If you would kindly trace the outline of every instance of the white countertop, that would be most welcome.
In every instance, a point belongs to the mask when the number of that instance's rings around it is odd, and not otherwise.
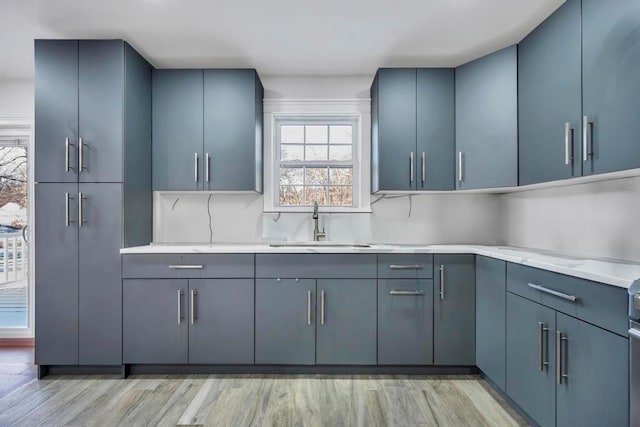
[[[424,245],[402,244],[372,244],[368,247],[332,246],[334,242],[326,242],[319,246],[272,246],[268,243],[243,244],[238,243],[194,244],[156,244],[120,249],[121,254],[168,254],[207,253],[435,253],[446,254],[464,253],[480,255],[555,272],[624,288],[629,288],[633,281],[640,278],[640,264],[607,259],[577,258],[554,252],[523,248],[500,246],[462,245]]]

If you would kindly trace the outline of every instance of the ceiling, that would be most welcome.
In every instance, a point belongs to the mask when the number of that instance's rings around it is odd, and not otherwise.
[[[519,41],[565,0],[367,0],[106,0],[0,0],[0,79],[31,79],[33,75],[33,38],[125,38],[157,67],[253,67],[262,75],[372,75],[379,66],[455,66]]]

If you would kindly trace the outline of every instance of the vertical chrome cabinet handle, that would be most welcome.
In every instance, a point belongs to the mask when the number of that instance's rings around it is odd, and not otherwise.
[[[590,143],[591,137],[590,133],[591,129],[591,123],[588,116],[584,116],[583,119],[583,162],[588,162],[589,158],[592,153],[590,149]]]
[[[422,152],[421,157],[421,180],[423,184],[426,180],[426,153],[424,152]]]
[[[321,290],[321,325],[324,325],[325,323],[325,291],[323,290]]]
[[[69,192],[65,193],[65,223],[66,227],[69,227],[71,222],[70,219],[70,201],[71,197]]]
[[[410,154],[410,182],[413,183],[414,179],[414,154],[412,151]]]
[[[83,163],[83,149],[84,145],[82,139],[83,138],[79,138],[78,143],[78,173],[82,172],[84,168]]]
[[[178,324],[181,324],[182,318],[183,320],[182,309],[182,300],[183,292],[182,290],[178,290]]]
[[[208,183],[210,180],[210,157],[209,153],[206,153],[205,158],[205,178]]]
[[[459,151],[458,154],[458,180],[459,182],[463,182],[464,178],[463,169],[463,152]]]
[[[78,227],[82,227],[84,222],[83,217],[83,202],[84,196],[82,192],[81,192],[79,193],[78,194]]]
[[[538,339],[539,355],[538,353],[539,369],[540,371],[544,371],[545,367],[550,364],[545,359],[545,341],[544,336],[549,330],[542,322],[538,322]]]
[[[311,325],[311,302],[312,292],[313,291],[309,290],[307,292],[307,325]]]
[[[563,352],[562,347],[563,343],[568,341],[568,338],[564,337],[561,331],[557,331],[556,334],[556,381],[558,385],[563,384],[568,377],[568,376],[563,370]]]
[[[441,265],[439,269],[440,271],[440,299],[443,300],[444,300],[444,295],[445,289],[444,291],[445,283],[445,277],[444,279],[445,273],[445,266],[443,265]]]
[[[70,148],[69,150],[70,145],[69,138],[65,138],[65,172],[69,172],[70,170],[70,164],[69,166],[70,160],[69,158],[70,154]]]
[[[565,125],[565,165],[569,166],[573,157],[572,153],[573,141],[573,130],[571,127],[571,122],[567,122]]]
[[[198,154],[196,153],[194,153],[194,181],[197,182],[198,180]]]
[[[195,302],[195,298],[197,294],[197,291],[192,289],[190,292],[190,322],[193,326],[197,317],[196,315]]]

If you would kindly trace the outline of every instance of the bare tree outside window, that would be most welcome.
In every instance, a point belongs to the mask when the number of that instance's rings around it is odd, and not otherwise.
[[[13,204],[22,209],[26,209],[27,197],[27,168],[28,162],[26,149],[23,147],[17,147],[5,146],[0,148],[0,208]],[[1,225],[9,225],[18,228],[24,227],[24,220],[16,217],[10,223]]]
[[[279,175],[279,206],[311,206],[316,202],[322,206],[352,207],[354,203],[353,166],[354,135],[352,123],[320,123],[316,121],[300,124],[279,124],[279,139],[280,166]]]

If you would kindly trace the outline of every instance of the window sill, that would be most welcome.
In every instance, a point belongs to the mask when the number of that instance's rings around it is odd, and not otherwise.
[[[320,206],[318,209],[319,214],[320,213],[372,213],[371,207],[336,207]],[[265,213],[313,213],[313,206],[304,206],[302,207],[277,207],[265,209],[262,211]]]

